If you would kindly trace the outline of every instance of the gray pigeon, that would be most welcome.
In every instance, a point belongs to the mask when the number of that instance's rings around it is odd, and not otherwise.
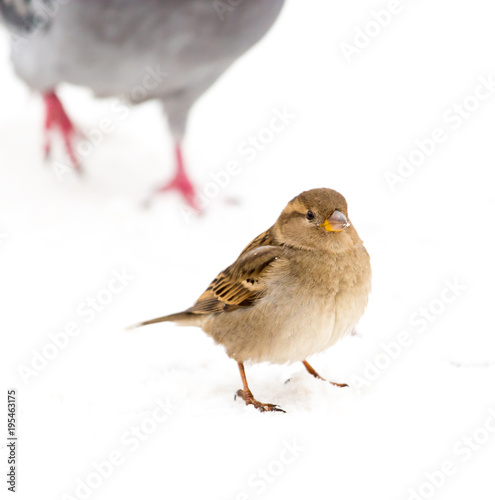
[[[157,191],[178,190],[192,207],[198,208],[195,190],[185,171],[181,149],[189,112],[193,104],[229,67],[232,63],[263,37],[275,21],[285,0],[0,0],[0,15],[11,34],[12,60],[16,73],[29,87],[43,94],[46,109],[45,130],[45,154],[50,154],[51,132],[61,133],[67,154],[76,168],[80,168],[74,145],[76,131],[56,94],[56,87],[62,82],[88,87],[97,97],[124,96],[132,105],[156,98],[162,102],[175,143],[176,176]]]

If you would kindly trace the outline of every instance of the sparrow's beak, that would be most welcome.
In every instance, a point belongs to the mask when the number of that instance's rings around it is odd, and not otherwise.
[[[322,227],[327,231],[330,232],[337,232],[341,231],[345,228],[351,226],[344,214],[337,210],[335,210],[329,219],[325,219],[324,223],[319,226]]]

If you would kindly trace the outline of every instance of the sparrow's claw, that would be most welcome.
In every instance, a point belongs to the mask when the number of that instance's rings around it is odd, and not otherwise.
[[[247,406],[252,405],[257,409],[262,412],[269,411],[277,411],[285,413],[287,412],[277,405],[268,403],[262,403],[256,400],[251,393],[245,394],[243,390],[239,389],[235,395],[235,399],[238,397],[242,398],[245,402]]]
[[[331,381],[327,381],[331,384],[338,387],[345,388],[343,387],[348,387],[348,384],[342,383],[336,383]]]
[[[314,369],[307,361],[303,361],[303,364],[308,372],[309,373],[316,378],[323,381],[327,381],[326,379],[325,379],[318,374]],[[348,384],[342,383],[337,383],[330,381],[328,381],[329,383],[335,386],[343,388],[344,387],[348,387]]]

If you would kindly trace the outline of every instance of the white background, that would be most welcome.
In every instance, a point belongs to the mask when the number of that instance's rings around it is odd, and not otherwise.
[[[480,430],[495,409],[494,267],[495,96],[490,95],[455,131],[442,115],[475,92],[480,78],[495,75],[495,12],[491,1],[403,1],[403,8],[360,53],[347,61],[341,49],[386,3],[357,0],[353,2],[289,2],[269,35],[227,72],[193,109],[184,153],[199,190],[204,190],[211,174],[238,160],[243,170],[209,204],[202,218],[184,219],[177,196],[162,197],[146,210],[140,204],[149,191],[172,174],[172,145],[158,105],[152,102],[136,109],[84,159],[84,178],[67,173],[60,182],[50,163],[42,163],[42,104],[14,75],[9,62],[7,36],[1,38],[0,149],[1,401],[6,401],[6,387],[18,388],[19,499],[77,498],[76,487],[116,450],[124,459],[86,498],[209,499],[273,498],[408,499],[423,486],[423,498],[493,500],[494,433]],[[231,263],[250,240],[272,224],[289,199],[306,189],[324,186],[337,189],[347,198],[351,218],[372,257],[373,293],[357,334],[310,361],[323,376],[351,384],[344,390],[311,378],[300,365],[247,367],[248,380],[257,399],[282,405],[287,414],[262,414],[232,398],[241,384],[235,363],[200,330],[163,324],[132,332],[124,331],[128,324],[188,308],[218,272]],[[112,100],[95,101],[86,90],[63,87],[59,93],[75,123],[87,134],[111,113]],[[400,155],[408,156],[437,127],[448,137],[394,192],[385,181],[385,171],[397,172]],[[295,113],[293,121],[249,164],[238,150],[239,144],[268,125],[274,107]],[[71,320],[82,330],[38,375],[23,379],[18,372]],[[134,279],[89,324],[76,310],[80,304],[106,287],[114,272],[125,268]],[[133,426],[148,425],[158,399],[174,404],[172,414],[133,449],[123,442]],[[378,355],[405,330],[413,341],[395,360]],[[435,474],[446,460],[453,463],[456,471],[438,487],[425,486],[426,474]],[[439,304],[446,280],[464,287],[453,303]],[[370,383],[359,382],[378,358],[389,362]],[[279,461],[294,440],[302,451],[287,465]],[[424,307],[437,311],[422,329],[415,320]],[[475,450],[469,456],[462,439],[474,435]],[[6,417],[1,417],[1,435],[5,435]],[[258,479],[261,469],[269,470],[265,480]],[[7,486],[2,478],[2,498]]]

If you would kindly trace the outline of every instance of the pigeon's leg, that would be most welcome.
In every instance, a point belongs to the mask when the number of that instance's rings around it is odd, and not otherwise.
[[[80,163],[75,153],[73,145],[74,140],[79,133],[72,123],[67,114],[61,102],[54,91],[44,93],[43,97],[45,105],[45,118],[44,131],[45,135],[44,144],[45,159],[49,157],[51,150],[51,132],[58,131],[63,139],[66,152],[70,160],[76,171],[80,172]]]
[[[278,406],[273,404],[263,403],[260,402],[255,399],[248,386],[244,368],[243,363],[238,363],[238,366],[240,373],[243,385],[243,390],[237,390],[236,396],[240,397],[245,401],[246,405],[253,405],[257,409],[262,412],[267,411],[275,411],[286,412]]]
[[[307,361],[302,362],[308,372],[316,378],[325,381],[327,380],[322,377],[321,377]],[[332,385],[334,385],[338,387],[346,387],[349,385],[345,384],[337,383],[329,381]]]
[[[197,200],[196,191],[186,172],[182,152],[181,145],[178,140],[175,145],[176,167],[176,173],[172,180],[167,183],[162,187],[158,189],[158,192],[166,192],[171,190],[175,190],[179,192],[190,207],[199,212],[200,210]]]

